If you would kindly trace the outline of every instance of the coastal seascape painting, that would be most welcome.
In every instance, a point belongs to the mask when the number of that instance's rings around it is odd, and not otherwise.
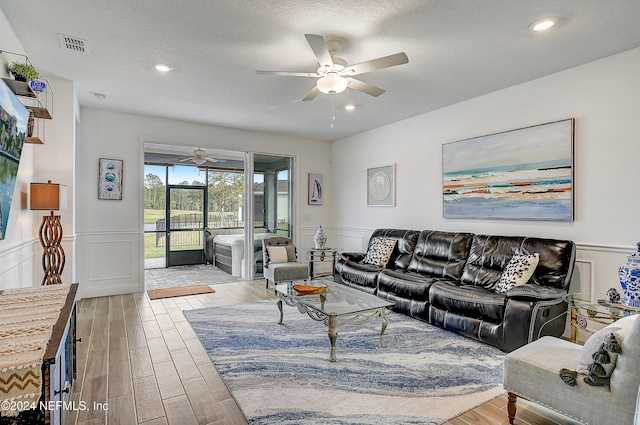
[[[5,238],[11,205],[15,187],[21,155],[27,129],[29,114],[28,110],[23,106],[6,84],[3,81],[0,85],[0,240]]]
[[[574,217],[573,179],[574,118],[560,121],[444,144],[442,153],[443,165],[443,213],[445,218],[537,220],[573,221]]]

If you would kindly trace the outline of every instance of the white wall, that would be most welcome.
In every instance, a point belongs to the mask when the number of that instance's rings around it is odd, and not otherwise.
[[[31,286],[33,279],[32,273],[34,256],[33,247],[35,233],[32,229],[32,213],[28,209],[27,199],[29,186],[34,172],[33,165],[34,145],[24,144],[14,194],[12,200],[5,238],[0,241],[0,290],[14,287]],[[0,9],[0,38],[3,50],[20,54],[24,54],[23,48],[5,17],[4,13]],[[4,78],[8,77],[5,65],[16,60],[20,60],[20,56],[2,55],[0,59],[0,76]]]
[[[332,177],[336,187],[332,192],[333,218],[331,230],[336,244],[347,249],[363,250],[373,229],[381,227],[444,230],[507,235],[525,235],[575,240],[578,246],[578,262],[572,290],[604,292],[610,287],[618,287],[617,268],[640,239],[638,216],[640,209],[640,195],[637,187],[640,131],[640,48],[415,117],[335,142],[332,146]],[[551,222],[443,219],[442,211],[442,181],[441,150],[444,143],[575,117],[575,222]],[[397,207],[366,207],[366,170],[371,167],[393,163],[397,166]]]
[[[306,245],[312,243],[312,238],[318,225],[330,222],[330,208],[326,206],[308,206],[306,200],[307,173],[323,173],[325,188],[331,189],[330,162],[330,144],[325,142],[232,129],[86,108],[82,108],[75,162],[77,179],[76,184],[76,274],[82,296],[89,297],[120,293],[143,291],[143,262],[142,227],[143,213],[142,203],[143,189],[143,155],[142,146],[145,141],[191,146],[212,147],[241,151],[252,151],[292,156],[296,157],[295,176],[298,196],[295,209],[297,220],[296,243]],[[97,200],[98,158],[124,159],[124,188],[122,201]]]
[[[73,160],[75,153],[75,118],[77,114],[77,100],[74,83],[64,79],[43,75],[48,81],[54,93],[52,106],[48,105],[53,120],[38,120],[38,133],[45,145],[25,144],[22,153],[6,237],[0,241],[0,289],[40,285],[44,274],[42,267],[42,250],[38,237],[38,230],[44,213],[40,211],[33,212],[28,209],[29,183],[34,182],[45,182],[51,180],[68,186],[69,205],[67,210],[60,212],[64,235],[62,244],[66,254],[66,263],[62,278],[64,283],[71,283],[75,281],[74,270],[74,210],[73,206],[74,178]],[[19,54],[26,54],[3,13],[0,9],[0,38],[3,50]],[[7,54],[0,57],[9,63],[23,58],[15,55]],[[7,76],[3,65],[0,70],[2,77]]]

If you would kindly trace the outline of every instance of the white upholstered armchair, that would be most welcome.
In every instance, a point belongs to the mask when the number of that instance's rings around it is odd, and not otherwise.
[[[561,369],[575,371],[579,363],[584,362],[586,358],[591,358],[588,342],[598,334],[592,335],[583,347],[565,340],[548,336],[543,337],[508,354],[505,359],[503,382],[509,398],[508,411],[510,424],[514,424],[517,397],[521,397],[561,413],[582,423],[595,425],[610,424],[630,424],[640,425],[640,399],[638,394],[640,382],[640,320],[636,320],[636,316],[629,316],[609,325],[602,334],[602,338],[613,333],[622,351],[616,357],[615,366],[608,379],[610,385],[598,386],[588,385],[583,378],[587,375],[577,375],[573,386],[567,384],[558,374]]]
[[[293,244],[292,239],[287,237],[276,237],[262,240],[263,248],[263,273],[267,289],[270,281],[276,283],[286,281],[302,280],[308,278],[308,264],[299,262],[297,260],[296,248]]]

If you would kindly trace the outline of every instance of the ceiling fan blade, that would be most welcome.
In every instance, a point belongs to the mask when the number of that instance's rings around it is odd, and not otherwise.
[[[317,78],[321,76],[314,72],[313,73],[307,72],[300,72],[278,71],[273,71],[255,70],[256,74],[261,75],[269,75],[284,76],[307,77]]]
[[[379,96],[385,92],[385,90],[367,83],[361,81],[353,78],[347,78],[348,82],[348,87],[359,91],[364,93],[375,97]]]
[[[346,76],[353,76],[373,71],[408,63],[408,56],[403,52],[396,54],[364,62],[347,67],[346,69],[340,72],[341,75]]]
[[[191,156],[186,158],[185,158],[176,162],[177,163],[188,161],[193,159],[193,156]]]
[[[333,68],[334,63],[328,50],[324,39],[322,36],[313,34],[304,34],[317,59],[320,66],[323,67]]]
[[[225,160],[222,160],[214,158],[209,157],[205,157],[202,159],[208,160],[206,161],[214,163],[219,162],[225,162]]]
[[[304,101],[310,101],[316,98],[317,96],[320,92],[316,85],[314,86],[312,90],[308,92],[308,94],[301,100]]]

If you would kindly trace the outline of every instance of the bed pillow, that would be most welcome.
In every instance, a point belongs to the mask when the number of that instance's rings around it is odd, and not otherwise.
[[[530,255],[514,255],[505,268],[499,280],[494,289],[495,293],[504,293],[516,286],[520,286],[526,284],[534,273],[539,261],[539,253],[535,253]]]
[[[368,264],[381,267],[385,267],[389,261],[392,253],[396,245],[397,241],[396,239],[380,238],[373,238],[372,242],[369,247],[367,252],[362,262]]]
[[[288,256],[286,248],[283,246],[267,246],[267,250],[269,257],[269,263],[271,264],[284,263],[288,262]]]

